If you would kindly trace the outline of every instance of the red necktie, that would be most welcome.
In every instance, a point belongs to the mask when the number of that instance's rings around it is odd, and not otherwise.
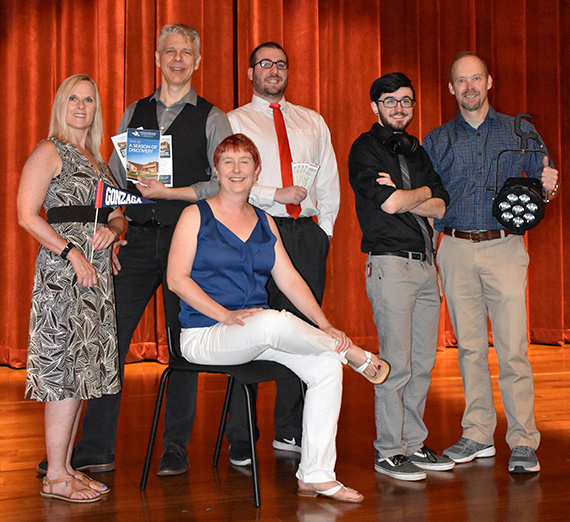
[[[292,158],[284,119],[278,103],[273,103],[269,105],[272,108],[274,121],[278,142],[282,181],[283,187],[293,186]],[[286,208],[289,215],[296,219],[300,214],[301,210],[301,206],[297,204],[287,204]]]

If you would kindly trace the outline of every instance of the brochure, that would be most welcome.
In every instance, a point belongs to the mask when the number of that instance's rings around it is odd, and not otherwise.
[[[172,163],[172,137],[168,135],[161,135],[159,131],[140,129],[128,129],[127,132],[111,137],[114,147],[127,173],[127,179],[136,184],[138,176],[156,179],[168,187],[172,187],[173,170]],[[132,131],[137,132],[138,136],[128,135]],[[129,143],[132,147],[129,153]]]

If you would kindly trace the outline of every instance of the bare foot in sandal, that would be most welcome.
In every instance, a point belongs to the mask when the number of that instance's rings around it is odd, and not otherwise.
[[[101,494],[106,494],[110,492],[110,488],[102,482],[98,481],[79,471],[73,469],[69,473],[73,476],[81,483],[91,489]]]
[[[101,494],[87,487],[73,476],[69,476],[57,479],[50,479],[46,476],[43,480],[43,491],[39,493],[42,497],[62,500],[77,503],[84,503],[97,501],[101,499]]]
[[[390,371],[390,366],[388,362],[380,358],[376,355],[362,349],[356,346],[352,346],[344,353],[344,357],[348,360],[349,366],[375,384],[380,384],[384,382],[388,376]]]
[[[364,499],[363,495],[359,492],[351,488],[346,487],[341,483],[337,481],[332,481],[320,483],[305,483],[298,479],[298,496],[313,497],[322,496],[339,502],[352,503],[361,503]]]

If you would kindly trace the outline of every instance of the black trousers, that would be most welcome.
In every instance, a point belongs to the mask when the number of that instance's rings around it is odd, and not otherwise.
[[[303,218],[296,220],[289,218],[275,218],[284,245],[295,267],[308,284],[320,306],[323,298],[326,278],[326,262],[329,245],[329,237],[311,218]],[[302,391],[297,378],[277,380],[277,393],[274,413],[275,439],[290,439],[294,437],[297,445],[300,445],[302,432],[302,412],[303,406]],[[230,444],[248,440],[247,420],[244,414],[245,408],[245,395],[241,387],[234,387],[229,411],[230,415],[226,428],[226,437]],[[271,278],[267,284],[269,307],[280,310],[285,309],[310,323],[308,319],[296,309]]]
[[[180,309],[179,298],[168,289],[166,282],[166,271],[168,254],[174,228],[173,226],[150,228],[129,226],[125,238],[129,242],[119,250],[119,260],[122,267],[115,279],[115,286],[120,367],[122,379],[124,372],[124,367],[132,336],[148,303],[154,295],[159,286],[162,285],[166,325],[172,329],[173,342],[179,343],[180,325],[178,315]],[[82,434],[75,451],[75,459],[98,458],[99,462],[110,462],[114,458],[121,394],[108,395],[101,398],[88,400],[82,424]],[[163,441],[175,442],[182,445],[188,444],[194,419],[198,375],[188,372],[173,372],[168,382],[164,420],[165,427]],[[135,423],[139,419],[135,414]]]

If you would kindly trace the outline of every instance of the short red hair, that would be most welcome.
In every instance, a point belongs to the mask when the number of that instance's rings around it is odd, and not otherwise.
[[[255,170],[259,167],[261,163],[260,155],[256,146],[250,138],[243,134],[235,134],[227,137],[218,145],[214,153],[213,161],[216,168],[222,154],[223,154],[229,150],[236,151],[242,151],[250,154],[254,162]]]

